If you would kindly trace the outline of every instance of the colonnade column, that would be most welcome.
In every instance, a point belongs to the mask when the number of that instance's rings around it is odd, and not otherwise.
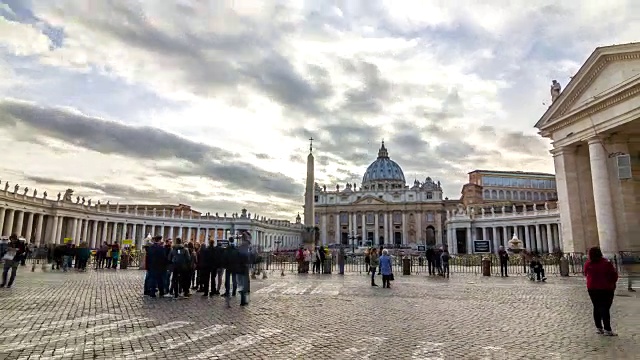
[[[4,208],[0,208],[0,235],[3,235],[4,225],[5,213],[6,215],[6,209]]]
[[[58,216],[55,216],[54,215],[52,224],[51,229],[52,230],[50,236],[50,243],[55,244],[57,244],[58,239],[57,234],[58,234],[59,218]]]
[[[375,212],[374,213],[374,240],[373,244],[374,246],[379,244],[379,213]]]
[[[62,230],[65,218],[62,216],[61,215],[58,219],[58,222],[57,229],[55,237],[56,241],[55,243],[60,243],[60,242],[62,239]]]
[[[29,214],[28,212],[26,233],[24,235],[28,243],[30,243],[33,237],[33,228],[34,214],[35,213],[31,212]]]
[[[41,245],[42,241],[42,232],[45,218],[45,214],[38,214],[37,218],[36,219],[36,224],[35,241],[36,245]]]
[[[16,223],[15,229],[14,231],[17,235],[19,237],[23,236],[22,232],[24,217],[24,211],[19,211],[18,216]]]
[[[600,247],[604,253],[610,256],[617,252],[617,234],[614,209],[613,207],[608,166],[608,153],[602,141],[599,137],[595,137],[588,140],[590,161],[593,189],[593,195],[599,243]]]
[[[7,216],[6,223],[7,225],[4,230],[5,231],[4,235],[7,236],[8,236],[12,235],[13,229],[13,225],[15,213],[15,210],[9,209],[9,215]]]
[[[92,232],[90,246],[91,248],[95,248],[97,244],[96,245],[97,239],[98,226],[98,222],[96,219],[93,223],[93,227]]]
[[[101,242],[100,245],[104,244],[107,240],[108,224],[106,221],[104,222],[103,223],[101,238]]]
[[[541,232],[538,224],[536,224],[534,225],[535,231],[535,237],[536,241],[535,250],[542,251],[543,251],[542,241],[541,236]]]
[[[78,219],[77,218],[73,218],[72,221],[71,235],[72,241],[75,243],[77,240],[77,236],[76,238],[77,232]]]
[[[87,219],[83,220],[84,224],[84,225],[82,233],[82,241],[88,243],[86,244],[90,244],[91,243],[89,237],[88,239],[89,231],[89,221],[90,220]]]

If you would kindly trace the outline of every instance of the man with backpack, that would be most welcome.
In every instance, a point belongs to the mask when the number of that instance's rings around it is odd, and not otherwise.
[[[171,250],[169,257],[171,265],[173,269],[172,286],[172,292],[176,300],[182,291],[185,298],[190,296],[189,290],[190,284],[190,274],[192,267],[192,259],[189,250],[183,246],[181,238],[177,238],[174,245]]]

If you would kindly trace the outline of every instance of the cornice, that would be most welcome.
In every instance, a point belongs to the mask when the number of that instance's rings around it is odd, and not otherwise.
[[[582,119],[604,110],[640,93],[640,84],[637,84],[611,97],[606,98],[591,106],[574,114],[567,118],[545,129],[541,133],[553,133],[553,132],[566,127],[581,120]]]
[[[561,98],[564,93],[571,96],[567,98],[562,98],[555,101],[561,101],[555,110],[553,103],[547,111],[551,113],[545,122],[552,122],[556,119],[561,117],[568,113],[571,108],[576,102],[592,84],[606,66],[613,62],[635,60],[640,59],[640,51],[634,51],[636,52],[618,53],[619,54],[603,55],[597,59],[580,78],[575,78],[570,82],[565,90],[561,94]],[[588,66],[589,60],[587,60],[583,66]],[[545,123],[541,123],[540,128],[544,127]],[[573,87],[574,80],[576,85],[575,90]],[[543,119],[548,112],[544,112]],[[550,131],[545,128],[545,132]]]

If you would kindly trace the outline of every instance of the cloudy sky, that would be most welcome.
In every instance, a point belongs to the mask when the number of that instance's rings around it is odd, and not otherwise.
[[[400,0],[266,1],[179,0],[173,1],[0,0],[0,180],[49,191],[50,196],[71,186],[82,197],[120,202],[187,203],[202,211],[231,212],[246,207],[250,212],[291,219],[301,210],[309,136],[314,138],[318,182],[333,188],[336,183],[360,182],[367,165],[375,159],[382,138],[409,182],[429,176],[442,182],[447,197],[458,198],[468,172],[478,168],[553,172],[548,143],[537,136],[533,126],[548,105],[551,78],[564,85],[597,46],[640,40],[640,7],[635,0],[586,1],[575,7],[575,1],[404,1]]]

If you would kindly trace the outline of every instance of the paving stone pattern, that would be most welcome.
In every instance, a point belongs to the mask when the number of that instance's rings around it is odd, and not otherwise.
[[[371,288],[366,276],[290,275],[252,281],[251,306],[240,308],[236,298],[231,309],[225,309],[223,298],[204,299],[198,295],[182,300],[146,299],[141,296],[144,272],[134,270],[79,273],[29,272],[22,268],[13,289],[0,289],[0,359],[340,359],[632,359],[637,359],[640,352],[640,299],[636,295],[616,297],[614,305],[614,325],[621,336],[609,338],[596,335],[592,325],[590,305],[582,279],[553,278],[547,283],[532,283],[521,277],[508,278],[456,277],[447,280],[423,276],[397,277],[392,289]]]

